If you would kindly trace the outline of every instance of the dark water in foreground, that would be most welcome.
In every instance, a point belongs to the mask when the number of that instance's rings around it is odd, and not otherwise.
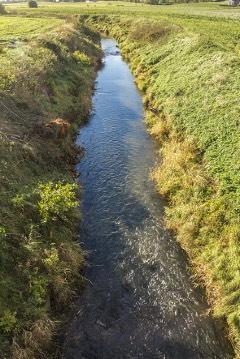
[[[89,253],[89,267],[86,274],[89,282],[79,302],[79,310],[69,327],[66,336],[64,354],[64,359],[97,358],[101,359],[140,358],[185,359],[228,359],[226,343],[223,338],[223,333],[217,329],[213,320],[205,315],[207,307],[201,293],[194,289],[185,257],[178,245],[163,225],[163,204],[148,177],[150,169],[153,165],[156,158],[156,149],[143,124],[143,113],[141,97],[134,84],[134,79],[127,65],[116,51],[116,42],[105,38],[102,43],[106,55],[104,67],[99,71],[96,84],[96,91],[93,99],[94,111],[87,126],[82,129],[77,142],[86,149],[85,156],[76,168],[80,173],[80,181],[84,188],[83,201],[83,219],[81,239]]]

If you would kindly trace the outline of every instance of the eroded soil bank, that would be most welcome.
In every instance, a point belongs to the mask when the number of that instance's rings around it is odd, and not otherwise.
[[[195,289],[186,257],[172,235],[164,226],[164,204],[159,197],[154,185],[149,179],[149,172],[157,159],[158,147],[148,135],[143,122],[143,113],[142,98],[135,85],[133,76],[120,54],[115,41],[103,38],[102,44],[105,54],[104,65],[98,74],[93,102],[93,112],[88,124],[81,130],[77,143],[85,148],[85,155],[77,167],[80,177],[80,182],[84,189],[83,196],[83,221],[81,229],[81,239],[89,254],[88,259],[89,266],[86,274],[88,283],[79,303],[79,309],[66,334],[64,353],[64,359],[90,358],[112,358],[219,359],[232,358],[232,352],[225,338],[224,330],[207,314],[208,308],[204,295],[200,290]]]

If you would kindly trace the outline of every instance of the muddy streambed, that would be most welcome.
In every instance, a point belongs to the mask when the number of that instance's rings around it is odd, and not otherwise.
[[[88,260],[89,266],[86,273],[88,283],[79,302],[79,309],[67,330],[64,348],[64,359],[95,359],[146,358],[179,359],[225,359],[231,357],[231,352],[225,340],[223,332],[212,318],[206,315],[207,307],[203,294],[194,288],[186,257],[172,235],[163,226],[164,205],[149,178],[149,171],[156,160],[157,147],[147,133],[143,121],[143,111],[141,95],[134,84],[134,79],[127,65],[121,57],[114,41],[110,39],[103,39],[102,44],[105,54],[104,66],[99,70],[93,102],[93,112],[87,125],[81,129],[77,142],[85,148],[85,155],[77,167],[83,189],[83,220],[81,228],[81,240],[85,249],[89,252]]]

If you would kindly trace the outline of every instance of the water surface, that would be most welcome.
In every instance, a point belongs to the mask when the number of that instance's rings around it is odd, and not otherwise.
[[[79,303],[79,310],[67,331],[64,353],[64,359],[95,359],[146,358],[179,359],[228,359],[228,351],[223,332],[216,328],[216,323],[206,314],[207,306],[202,294],[194,288],[186,258],[173,236],[164,228],[163,219],[164,208],[161,200],[149,178],[149,171],[156,160],[156,146],[147,133],[143,123],[143,110],[141,96],[134,83],[134,79],[128,67],[119,54],[114,40],[104,39],[101,44],[105,52],[104,66],[98,73],[95,94],[93,98],[93,112],[88,124],[80,132],[78,143],[85,148],[85,155],[77,167],[80,177],[80,182],[84,189],[83,196],[83,221],[81,231],[81,239],[89,254],[88,258],[89,266],[86,273],[88,283]]]

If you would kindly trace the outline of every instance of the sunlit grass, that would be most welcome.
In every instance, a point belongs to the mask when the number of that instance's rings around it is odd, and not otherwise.
[[[5,16],[0,17],[0,40],[7,40],[11,39],[26,40],[35,37],[41,33],[50,31],[60,25],[63,21],[59,19],[54,18],[49,21],[49,19],[40,18],[32,19],[34,18],[15,17]]]
[[[161,20],[166,20],[182,27],[185,31],[189,31],[204,34],[226,47],[234,47],[238,45],[240,38],[239,25],[240,7],[232,7],[228,6],[228,2],[192,3],[186,4],[160,5],[135,4],[127,2],[113,1],[114,2],[103,1],[99,1],[94,3],[56,3],[40,2],[38,9],[29,9],[27,3],[11,4],[5,8],[14,15],[37,17],[52,17],[65,18],[70,15],[122,15],[126,16],[130,15],[147,18],[148,17]]]
[[[224,17],[235,18],[240,16],[240,10],[238,7],[234,8],[228,5],[228,1],[220,2],[212,2],[180,4],[164,5],[151,5],[118,1],[99,1],[94,3],[57,3],[39,2],[39,9],[29,9],[26,3],[13,4],[7,7],[7,9],[13,9],[19,11],[17,12],[32,14],[43,14],[52,13],[60,15],[89,13],[94,14],[118,14],[129,15],[133,14],[148,16],[156,16],[156,17],[167,14],[195,16],[203,16]]]

